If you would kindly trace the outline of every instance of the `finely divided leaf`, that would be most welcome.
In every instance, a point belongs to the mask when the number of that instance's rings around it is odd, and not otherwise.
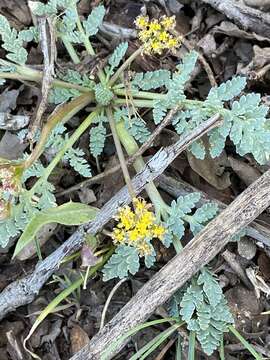
[[[105,10],[104,6],[100,5],[92,10],[86,21],[83,22],[83,25],[87,36],[91,36],[95,35],[98,31],[99,26],[102,24],[103,19],[105,15]]]
[[[145,72],[147,73],[137,73],[133,79],[131,83],[132,87],[139,88],[146,91],[152,89],[161,88],[159,87],[165,86],[169,83],[171,75],[170,71],[161,69],[160,70]]]
[[[76,171],[82,176],[87,177],[92,177],[90,165],[88,163],[83,157],[85,154],[83,150],[79,148],[73,149],[75,148],[71,148],[65,153],[64,158],[66,161],[67,159],[69,163],[74,169]]]
[[[106,136],[106,129],[103,125],[101,121],[100,124],[97,126],[91,128],[90,133],[90,141],[89,146],[90,144],[90,150],[91,154],[95,157],[99,156],[102,152],[104,147]]]
[[[128,276],[129,272],[134,275],[139,269],[140,264],[139,263],[139,256],[138,251],[136,248],[129,246],[122,246],[117,247],[115,252],[108,261],[103,268],[103,278],[105,282],[109,280],[117,277],[121,279]]]
[[[228,101],[239,95],[241,91],[245,88],[246,84],[246,78],[244,77],[238,76],[233,78],[233,79],[221,84],[220,86],[212,88],[210,91],[206,101],[210,103],[208,104],[213,104],[218,105],[224,101]]]
[[[123,42],[117,46],[111,56],[109,57],[108,62],[110,65],[111,66],[110,69],[109,73],[112,74],[114,70],[114,69],[118,67],[122,59],[123,59],[128,48],[128,44],[127,42]]]

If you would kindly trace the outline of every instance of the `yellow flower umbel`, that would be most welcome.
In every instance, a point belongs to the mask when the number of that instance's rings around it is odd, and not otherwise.
[[[148,54],[154,53],[161,54],[163,50],[168,49],[173,51],[180,46],[181,42],[181,37],[177,37],[171,34],[174,29],[176,24],[174,16],[170,17],[164,16],[159,20],[155,19],[151,22],[147,16],[140,16],[136,18],[135,24],[139,31],[138,36],[141,41],[144,45],[144,52]]]
[[[141,256],[151,255],[152,250],[151,246],[149,243],[152,238],[157,238],[162,241],[165,234],[165,229],[162,225],[158,224],[157,220],[153,212],[150,211],[151,205],[146,203],[145,199],[135,198],[133,200],[134,212],[129,206],[125,206],[119,209],[116,219],[118,220],[117,226],[113,229],[112,236],[115,245],[126,244],[137,248]]]

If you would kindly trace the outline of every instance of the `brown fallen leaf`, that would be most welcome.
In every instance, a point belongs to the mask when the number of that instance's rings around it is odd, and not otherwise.
[[[84,347],[90,342],[90,340],[87,334],[80,326],[75,324],[71,329],[70,332],[71,352],[73,355],[79,351]]]
[[[190,165],[192,169],[210,184],[216,188],[216,189],[223,190],[227,188],[231,185],[230,178],[230,173],[225,171],[224,167],[227,163],[227,158],[224,151],[220,156],[213,159],[207,151],[206,152],[205,159],[201,160],[196,158],[191,152],[187,152],[187,157]],[[207,145],[207,141],[205,137],[204,142],[205,145]]]

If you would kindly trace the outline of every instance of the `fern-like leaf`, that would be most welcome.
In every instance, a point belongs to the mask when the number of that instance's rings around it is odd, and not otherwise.
[[[230,312],[220,286],[209,270],[204,268],[198,278],[193,278],[192,284],[187,288],[180,301],[179,297],[173,300],[180,302],[180,314],[183,320],[187,323],[187,327],[190,331],[194,331],[201,345],[203,350],[207,355],[211,355],[219,346],[224,332],[228,331],[228,325],[233,323],[233,318]],[[174,309],[178,309],[178,303],[174,304]]]
[[[64,157],[64,159],[68,161],[71,167],[81,175],[81,176],[86,177],[90,177],[92,176],[90,167],[86,160],[82,157],[85,155],[83,150],[78,148],[76,149],[70,148],[66,153]]]
[[[121,279],[127,276],[129,272],[134,275],[139,269],[139,255],[137,249],[133,247],[129,246],[119,246],[106,264],[103,268],[103,278],[105,282],[109,280],[117,277]]]
[[[161,69],[160,70],[145,72],[147,73],[136,73],[131,83],[131,85],[135,88],[139,88],[146,91],[151,89],[155,89],[168,85],[171,75],[170,71]]]
[[[210,104],[211,105],[216,105],[214,106],[220,105],[223,101],[228,101],[239,95],[241,91],[245,88],[246,84],[246,79],[245,77],[237,76],[239,77],[234,77],[233,79],[226,82],[217,87],[212,88],[210,91],[206,100],[206,102]]]
[[[102,152],[104,147],[106,136],[106,129],[103,125],[101,121],[98,126],[92,127],[90,131],[90,150],[91,154],[95,157],[99,156]]]
[[[109,56],[108,62],[110,66],[108,72],[110,75],[114,73],[113,72],[119,65],[121,61],[124,57],[128,48],[128,44],[127,42],[123,42],[117,46],[110,57]]]
[[[8,20],[2,15],[0,15],[0,33],[3,42],[2,47],[8,52],[6,56],[8,59],[16,63],[21,64],[25,64],[28,55],[26,50],[23,47],[23,41],[22,37],[19,36],[17,30],[10,27]]]
[[[87,35],[87,36],[91,36],[95,35],[98,31],[99,27],[102,23],[103,19],[105,15],[105,10],[104,6],[101,5],[93,9],[87,19],[83,23],[84,29]]]

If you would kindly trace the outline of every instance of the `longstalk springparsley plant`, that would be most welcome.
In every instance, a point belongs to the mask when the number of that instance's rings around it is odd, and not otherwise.
[[[207,150],[213,158],[221,154],[227,139],[231,140],[240,155],[251,154],[261,165],[270,159],[270,128],[266,116],[269,108],[262,104],[259,93],[241,94],[246,85],[246,78],[238,76],[212,89],[205,100],[189,99],[185,93],[185,87],[195,67],[198,55],[195,51],[189,52],[176,66],[174,71],[161,69],[148,72],[134,72],[127,88],[124,73],[138,56],[174,52],[181,44],[181,37],[175,35],[175,17],[165,17],[151,20],[145,16],[139,16],[135,21],[141,46],[128,57],[128,42],[120,43],[109,57],[105,67],[98,70],[96,75],[79,72],[71,68],[57,73],[52,82],[49,99],[51,103],[60,104],[50,116],[36,138],[34,149],[25,153],[23,158],[15,161],[0,159],[0,246],[6,246],[10,238],[18,238],[15,255],[33,238],[38,228],[44,223],[51,221],[68,225],[83,224],[95,216],[97,210],[78,203],[69,203],[59,206],[54,195],[54,187],[50,181],[50,174],[61,161],[67,163],[83,177],[91,177],[93,172],[83,150],[74,145],[84,132],[89,132],[89,151],[95,160],[102,154],[108,131],[112,133],[124,176],[132,199],[132,205],[119,208],[115,219],[116,223],[110,235],[116,249],[103,268],[104,279],[121,278],[137,272],[142,258],[148,268],[154,264],[156,255],[152,240],[157,238],[166,248],[173,244],[177,251],[181,251],[181,240],[188,225],[192,234],[197,234],[218,212],[217,206],[211,203],[199,207],[200,194],[196,192],[173,201],[170,205],[165,202],[152,181],[146,187],[151,204],[134,195],[123,153],[123,147],[128,155],[133,155],[149,136],[151,132],[142,116],[141,108],[151,110],[154,125],[161,123],[170,109],[177,108],[172,120],[175,131],[181,136],[187,134],[212,116],[218,114],[222,120],[220,126],[208,132],[209,149],[198,139],[187,149],[200,159],[204,159]],[[180,316],[186,323],[189,330],[195,332],[204,351],[209,355],[219,346],[223,333],[233,321],[221,289],[214,276],[205,268],[180,295],[174,297],[174,316]],[[74,64],[81,63],[80,48],[84,47],[90,56],[96,55],[91,40],[97,33],[105,15],[105,8],[101,6],[95,7],[86,19],[81,19],[78,14],[75,0],[50,0],[46,3],[29,2],[34,17],[47,16],[52,18],[58,41],[62,42]],[[39,42],[39,31],[35,26],[18,32],[12,27],[4,16],[0,16],[0,33],[6,58],[0,60],[0,77],[2,85],[8,78],[37,83],[42,83],[42,73],[27,64],[27,42]],[[91,112],[72,134],[68,133],[65,123],[91,103]],[[50,149],[53,159],[47,164],[41,161],[40,156]],[[137,172],[144,167],[144,158],[138,157],[133,164]],[[74,221],[74,210],[79,217]]]

